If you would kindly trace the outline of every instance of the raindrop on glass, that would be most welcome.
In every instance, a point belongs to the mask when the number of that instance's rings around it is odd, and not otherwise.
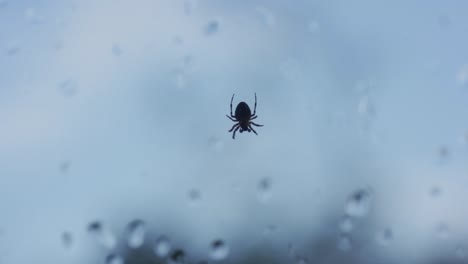
[[[466,258],[467,252],[466,247],[464,245],[460,244],[456,246],[455,250],[455,254],[457,258],[462,259]]]
[[[44,18],[38,14],[35,8],[30,7],[25,10],[25,18],[27,21],[28,22],[32,24],[39,24],[43,22],[44,20]]]
[[[461,143],[467,145],[468,143],[468,131],[466,131],[460,138]]]
[[[212,259],[217,261],[222,260],[223,260],[228,257],[230,249],[224,241],[220,239],[216,239],[218,240],[214,240],[211,244],[211,254],[210,254]]]
[[[296,257],[296,249],[294,245],[290,242],[288,244],[288,256],[292,258]]]
[[[276,20],[275,16],[272,11],[264,7],[257,7],[255,10],[259,13],[262,18],[262,19],[266,26],[271,27],[275,26],[276,22]]]
[[[171,253],[170,260],[176,263],[183,263],[185,256],[185,252],[181,249],[176,249]]]
[[[437,155],[439,162],[444,162],[448,160],[450,156],[450,152],[448,147],[446,146],[439,146],[437,149]]]
[[[365,189],[361,189],[356,191],[348,198],[348,199],[345,210],[348,215],[354,217],[361,217],[367,215],[370,209],[372,201],[372,195],[369,190]]]
[[[185,15],[186,15],[190,16],[196,8],[197,6],[197,1],[195,0],[185,0],[184,3],[184,11]]]
[[[270,199],[271,195],[272,180],[270,178],[266,177],[260,180],[257,185],[257,188],[259,199],[262,202],[266,202]]]
[[[213,136],[209,138],[209,144],[212,149],[216,152],[219,152],[223,150],[224,146],[224,143],[220,138]]]
[[[373,82],[370,80],[360,80],[356,83],[355,88],[356,92],[360,94],[368,94],[370,90],[371,90],[373,86]]]
[[[352,247],[352,242],[350,237],[346,235],[341,235],[338,241],[338,242],[337,246],[339,250],[344,251],[350,251]]]
[[[122,257],[116,254],[112,253],[113,254],[109,254],[106,258],[106,264],[124,264],[124,261]]]
[[[76,81],[72,79],[68,79],[61,82],[60,82],[58,87],[61,94],[66,97],[70,97],[74,96],[77,92],[77,88],[78,86]]]
[[[389,244],[393,238],[393,233],[392,229],[387,227],[382,230],[378,232],[377,231],[376,238],[377,242],[382,246],[385,246]]]
[[[156,256],[163,258],[167,257],[171,249],[171,245],[169,239],[165,236],[160,236],[160,237],[156,239],[153,250]]]
[[[310,21],[308,24],[308,29],[310,33],[316,33],[320,31],[320,26],[318,22],[316,21]]]
[[[114,56],[118,57],[122,54],[122,50],[120,46],[116,44],[115,43],[112,47],[112,52]]]
[[[71,164],[71,162],[67,160],[63,160],[65,161],[60,162],[59,169],[60,172],[64,174],[68,172],[70,168]]]
[[[201,192],[197,189],[190,189],[188,193],[188,198],[193,202],[197,201],[201,199]]]
[[[375,108],[369,97],[370,96],[363,96],[360,100],[358,104],[358,113],[363,116],[373,116],[375,113]]]
[[[213,35],[217,33],[219,29],[219,22],[215,20],[211,20],[213,21],[208,22],[204,27],[203,31],[206,36],[208,36]]]
[[[7,44],[6,51],[7,55],[13,56],[14,55],[18,53],[19,53],[20,49],[19,44],[16,42],[15,42],[12,41]]]
[[[466,65],[462,65],[456,74],[456,81],[462,86],[468,86],[468,64],[464,64]]]
[[[433,186],[430,190],[430,196],[435,197],[439,197],[441,195],[442,191],[438,186]]]
[[[298,264],[308,264],[309,262],[309,260],[307,258],[303,257],[297,257],[295,263]]]
[[[183,68],[186,69],[190,68],[192,66],[194,59],[192,55],[188,54],[183,56]]]
[[[62,243],[66,249],[68,249],[72,247],[73,242],[73,238],[71,234],[72,233],[67,232],[63,232],[61,236],[61,239]]]
[[[437,21],[439,25],[442,29],[446,29],[450,27],[451,23],[451,21],[450,17],[449,17],[445,15],[442,15],[437,18]]]
[[[291,81],[296,81],[301,78],[302,75],[303,77],[303,73],[301,69],[301,66],[297,59],[289,57],[285,61],[281,63],[279,69],[281,74],[286,80]]]
[[[339,228],[342,233],[349,233],[352,231],[353,227],[353,218],[348,215],[344,215],[341,219],[339,224]]]
[[[53,45],[54,50],[58,51],[62,49],[63,47],[63,42],[62,40],[58,40],[54,42]]]
[[[178,89],[182,89],[186,87],[187,85],[187,78],[185,72],[181,70],[178,70],[175,75],[175,84]]]
[[[145,223],[141,220],[137,219],[132,221],[127,225],[127,242],[129,247],[132,248],[137,248],[141,246],[144,242],[145,234]]]
[[[263,232],[264,235],[267,236],[271,235],[275,233],[277,229],[277,226],[275,225],[270,225],[266,226]]]
[[[110,230],[110,229],[106,228],[100,221],[94,221],[90,223],[89,223],[87,228],[89,233],[94,236],[97,241],[106,248],[111,249],[115,247],[116,243],[117,242],[115,237]]]
[[[449,226],[444,222],[440,222],[436,227],[436,234],[438,238],[443,239],[447,239],[449,235]]]

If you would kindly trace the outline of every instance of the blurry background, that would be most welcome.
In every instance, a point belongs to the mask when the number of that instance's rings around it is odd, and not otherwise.
[[[171,263],[467,263],[468,245],[468,22],[466,1],[361,0],[293,1],[138,0],[67,1],[0,0],[0,263]],[[236,94],[234,105],[243,100],[253,107],[255,92],[258,97],[258,136],[244,132],[232,140],[229,130],[233,123],[226,118],[232,93]]]

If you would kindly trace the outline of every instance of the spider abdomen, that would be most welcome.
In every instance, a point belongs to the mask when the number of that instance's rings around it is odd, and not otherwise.
[[[248,121],[251,117],[251,111],[248,105],[244,102],[240,102],[237,106],[235,112],[235,118],[240,121]]]

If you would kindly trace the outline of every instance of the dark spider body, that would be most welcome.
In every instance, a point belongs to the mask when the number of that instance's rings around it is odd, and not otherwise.
[[[235,115],[232,114],[232,102],[234,97],[234,93],[231,99],[230,109],[231,109],[230,117],[228,114],[227,116],[231,121],[237,122],[233,126],[228,132],[233,132],[233,139],[235,139],[235,133],[239,130],[240,134],[244,131],[250,132],[253,131],[257,136],[257,132],[253,129],[251,125],[257,126],[259,127],[264,126],[255,123],[250,120],[257,118],[256,113],[257,98],[255,93],[255,102],[254,111],[252,115],[250,108],[246,102],[240,102],[237,106],[235,110]]]
[[[251,111],[247,103],[243,102],[240,102],[237,106],[235,110],[235,118],[238,122],[239,120],[239,126],[240,126],[242,130],[248,130],[249,123],[251,115]]]

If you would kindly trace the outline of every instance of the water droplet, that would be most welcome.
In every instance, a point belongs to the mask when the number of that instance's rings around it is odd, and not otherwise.
[[[377,241],[380,245],[385,246],[389,244],[393,238],[393,233],[392,229],[387,227],[377,233],[376,238]]]
[[[163,258],[167,257],[171,249],[171,245],[169,239],[165,236],[160,236],[155,242],[153,250],[154,250],[155,255],[161,258]]]
[[[122,54],[122,50],[120,46],[116,44],[115,43],[112,47],[112,52],[114,56],[118,57]]]
[[[442,29],[446,29],[450,27],[451,23],[451,21],[450,17],[449,17],[445,15],[442,15],[437,18],[437,21],[439,25]]]
[[[288,255],[291,259],[292,258],[296,257],[296,249],[294,245],[290,242],[288,244]]]
[[[352,242],[350,237],[345,235],[341,235],[338,241],[338,245],[337,246],[339,250],[344,251],[350,251],[352,247]]]
[[[358,94],[365,95],[367,94],[374,88],[375,84],[373,80],[371,79],[366,79],[357,81],[355,86],[355,90]]]
[[[184,3],[184,13],[188,16],[189,16],[193,13],[197,6],[197,1],[195,0],[185,0]]]
[[[64,174],[68,172],[70,168],[71,164],[71,162],[67,160],[63,160],[65,161],[60,162],[59,169],[60,172]]]
[[[318,33],[320,30],[320,26],[318,22],[316,21],[310,21],[308,24],[308,29],[310,33]]]
[[[270,178],[266,177],[264,178],[262,178],[258,183],[257,187],[259,199],[262,202],[266,202],[270,199],[271,195],[272,180]]]
[[[183,67],[186,68],[190,68],[188,67],[192,66],[194,59],[192,55],[188,54],[183,57]]]
[[[456,81],[462,86],[468,86],[468,64],[466,64],[461,66],[456,75]]]
[[[132,221],[127,225],[127,242],[129,247],[132,248],[137,248],[141,246],[144,242],[145,234],[145,222],[139,219],[137,219]]]
[[[352,231],[353,227],[353,218],[348,215],[344,215],[341,219],[341,220],[339,224],[339,228],[342,233],[349,233]]]
[[[275,233],[277,229],[277,226],[275,225],[270,225],[266,226],[263,232],[264,235],[267,236],[271,235]]]
[[[366,117],[373,116],[375,113],[375,107],[368,96],[366,95],[361,98],[358,104],[358,113],[363,116],[368,116]]]
[[[274,27],[276,23],[276,19],[275,16],[272,11],[264,7],[257,7],[255,10],[259,13],[262,18],[262,19],[266,26],[270,27]]]
[[[43,22],[44,21],[44,17],[40,16],[37,12],[35,8],[30,7],[25,10],[25,18],[29,23],[34,24],[39,24]]]
[[[63,96],[67,97],[71,97],[75,95],[77,92],[77,88],[78,86],[76,81],[72,79],[68,79],[59,83],[59,90]]]
[[[187,78],[185,72],[181,70],[177,70],[179,71],[176,71],[175,80],[175,84],[178,89],[182,89],[186,87],[187,85]]]
[[[449,235],[449,228],[448,224],[444,222],[440,222],[436,227],[436,234],[438,238],[443,239],[447,239]]]
[[[430,195],[433,197],[439,197],[441,195],[442,191],[440,188],[441,187],[435,186],[433,186],[430,190]]]
[[[185,256],[185,252],[181,249],[175,249],[172,253],[170,257],[171,261],[175,262],[176,263],[183,263]]]
[[[190,190],[189,190],[188,194],[188,198],[192,201],[194,202],[199,200],[200,198],[201,200],[201,192],[197,189],[192,189]]]
[[[215,20],[211,20],[213,21],[208,22],[205,26],[203,31],[206,36],[210,36],[216,34],[218,32],[219,28],[219,22]]]
[[[458,245],[457,245],[455,250],[455,254],[457,258],[462,259],[466,258],[467,252],[466,247],[464,245],[460,244]]]
[[[458,142],[463,145],[468,145],[468,131],[466,131],[461,135],[459,137]]]
[[[297,263],[295,264],[308,264],[309,262],[309,260],[307,258],[303,257],[297,257],[295,262]]]
[[[224,241],[220,239],[216,239],[218,240],[214,240],[211,244],[211,258],[216,261],[223,260],[228,257],[230,249]]]
[[[213,136],[209,138],[209,144],[211,147],[215,152],[219,152],[223,150],[224,146],[224,143],[220,138]]]
[[[58,40],[53,43],[53,48],[57,51],[61,50],[63,47],[63,42],[62,40]]]
[[[71,234],[72,233],[67,232],[63,232],[61,236],[61,239],[62,243],[66,249],[68,249],[72,247],[73,242],[73,238]]]
[[[295,81],[299,79],[303,76],[300,63],[296,60],[298,59],[293,58],[289,57],[291,58],[287,58],[284,62],[282,62],[279,68],[281,74],[286,80],[291,81]]]
[[[117,243],[116,239],[110,230],[110,229],[106,228],[100,221],[94,221],[88,224],[88,232],[95,237],[95,238],[100,244],[109,249],[113,249]]]
[[[11,41],[7,44],[6,48],[6,54],[12,56],[20,52],[20,50],[19,43],[12,41]]]
[[[437,153],[438,161],[441,162],[446,162],[450,157],[450,152],[448,147],[446,146],[439,146],[437,149]]]
[[[122,257],[114,253],[109,254],[106,258],[106,264],[124,264],[124,261]]]
[[[369,190],[365,189],[362,189],[355,191],[348,199],[345,210],[348,215],[354,217],[361,217],[367,215],[368,212],[370,208],[372,201],[372,195]]]

